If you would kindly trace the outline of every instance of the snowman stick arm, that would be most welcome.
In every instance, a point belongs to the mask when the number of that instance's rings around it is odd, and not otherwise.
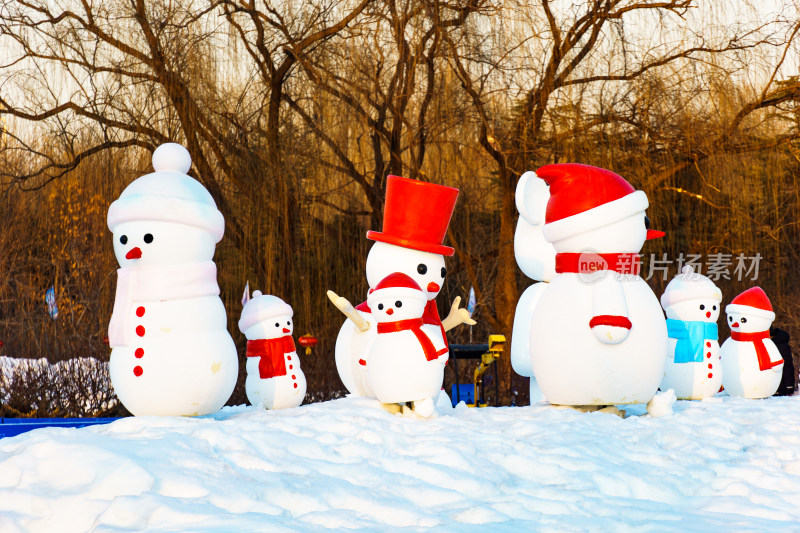
[[[442,321],[442,325],[445,331],[446,332],[463,323],[470,325],[475,325],[476,323],[470,316],[469,312],[464,308],[459,308],[461,300],[460,296],[457,296],[454,300],[449,313],[447,317]]]
[[[369,324],[353,306],[347,299],[328,289],[327,295],[331,302],[348,318],[353,322],[360,331],[364,332],[369,329]]]

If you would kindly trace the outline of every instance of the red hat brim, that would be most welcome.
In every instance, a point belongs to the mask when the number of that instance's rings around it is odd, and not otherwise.
[[[382,233],[377,231],[369,230],[366,235],[369,240],[377,241],[398,246],[445,256],[452,256],[454,253],[454,248],[443,245],[416,241]]]

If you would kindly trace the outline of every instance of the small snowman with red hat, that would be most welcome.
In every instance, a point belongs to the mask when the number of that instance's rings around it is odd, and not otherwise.
[[[719,392],[723,379],[723,370],[720,360],[720,351],[717,322],[721,309],[722,294],[719,288],[707,277],[695,272],[691,266],[687,265],[683,268],[681,273],[670,281],[660,299],[667,317],[668,342],[669,350],[661,390],[673,389],[678,399],[697,400],[713,396]]]
[[[544,396],[550,403],[591,409],[597,406],[647,402],[653,398],[663,377],[667,348],[666,324],[657,297],[641,277],[639,253],[646,239],[664,235],[647,229],[645,213],[648,203],[645,193],[636,190],[620,176],[608,170],[581,164],[552,164],[538,169],[535,175],[549,186],[547,203],[540,202],[537,216],[544,219],[543,236],[555,249],[555,274],[539,296],[531,315],[530,334],[531,367]],[[540,182],[536,187],[544,192],[544,187]]]
[[[182,145],[168,143],[158,147],[151,158],[155,171],[133,181],[109,207],[107,221],[114,238],[114,252],[119,263],[115,302],[109,328],[109,344],[112,349],[109,365],[110,378],[119,400],[134,415],[203,415],[217,412],[230,397],[238,376],[238,358],[235,345],[226,327],[227,317],[216,279],[217,271],[213,259],[216,244],[223,236],[224,220],[209,192],[196,180],[187,175],[191,165],[190,155]]]
[[[367,301],[377,322],[377,333],[368,347],[368,378],[372,389],[380,402],[386,404],[403,404],[410,401],[416,414],[427,417],[434,413],[435,399],[441,390],[448,351],[440,326],[424,323],[423,316],[428,300],[421,288],[411,277],[402,273],[392,273],[379,282],[370,293]]]
[[[724,371],[722,384],[729,395],[755,399],[770,397],[776,392],[781,380],[784,362],[778,349],[770,338],[769,329],[775,317],[770,300],[760,287],[753,287],[736,296],[726,308],[728,323],[732,336],[724,342],[721,348],[721,358]]]
[[[519,216],[515,232],[514,249],[516,262],[524,274],[537,282],[526,289],[520,297],[515,311],[510,352],[512,368],[519,374],[530,378],[530,404],[543,400],[543,396],[534,376],[531,365],[530,346],[530,327],[533,312],[547,284],[555,275],[555,248],[544,238],[545,209],[550,196],[547,184],[536,176],[535,172],[526,172],[519,179],[515,194],[515,201]]]
[[[251,299],[245,305],[238,323],[240,331],[247,337],[247,354],[245,391],[251,405],[261,405],[269,409],[280,409],[300,406],[305,396],[307,385],[304,374],[301,369],[293,337],[293,309],[281,299],[272,295],[265,295],[255,290]]]
[[[387,181],[383,228],[381,232],[367,231],[367,238],[376,241],[368,253],[366,264],[367,281],[372,289],[390,274],[400,272],[412,278],[422,290],[427,300],[422,317],[424,324],[438,327],[446,343],[445,332],[460,324],[475,324],[466,309],[459,308],[460,297],[455,298],[448,317],[441,321],[435,299],[441,290],[446,274],[444,257],[453,255],[453,248],[442,245],[455,205],[459,189],[390,175]],[[368,301],[354,307],[344,298],[328,290],[329,299],[349,318],[342,326],[337,338],[335,350],[337,370],[347,390],[355,396],[376,397],[368,378],[369,357],[367,347],[377,333],[376,321]]]

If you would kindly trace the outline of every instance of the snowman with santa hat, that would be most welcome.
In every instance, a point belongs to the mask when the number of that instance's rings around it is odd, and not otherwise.
[[[419,285],[408,275],[399,272],[390,274],[380,281],[370,293],[367,301],[377,324],[377,332],[367,349],[369,383],[377,398],[383,404],[401,404],[411,403],[411,408],[416,414],[427,417],[432,415],[435,409],[435,399],[442,387],[445,365],[448,358],[448,350],[440,326],[424,323],[423,316],[428,300]]]
[[[721,359],[724,370],[723,385],[729,395],[755,399],[770,397],[777,391],[783,372],[783,359],[777,347],[771,339],[769,333],[770,326],[776,316],[769,299],[763,290],[757,286],[749,289],[738,295],[725,309],[732,336],[724,342],[721,348]]]
[[[305,397],[307,384],[304,374],[301,369],[293,337],[293,308],[274,295],[264,295],[259,291],[254,291],[252,297],[244,306],[238,325],[240,330],[247,339],[247,354],[245,391],[251,405],[261,405],[269,409],[280,409],[299,406]]]
[[[544,219],[542,234],[555,250],[555,274],[539,296],[532,313],[530,327],[530,346],[531,368],[544,396],[550,403],[592,409],[598,406],[648,402],[655,394],[663,376],[667,347],[666,324],[657,297],[641,277],[639,253],[646,239],[660,237],[664,233],[648,230],[645,213],[648,203],[645,193],[634,189],[626,180],[611,171],[582,164],[551,164],[538,169],[534,174],[548,186],[548,200],[540,203],[539,219]],[[539,182],[537,189],[544,191],[544,186]]]
[[[383,227],[381,232],[367,231],[367,238],[375,242],[368,254],[366,264],[366,279],[373,289],[390,274],[400,272],[414,280],[424,293],[427,301],[422,318],[424,324],[439,328],[443,340],[447,331],[460,324],[475,324],[466,309],[459,308],[460,297],[456,297],[447,317],[441,321],[435,299],[441,289],[446,275],[445,256],[452,256],[455,250],[442,244],[453,212],[459,189],[391,175],[387,179]],[[328,290],[328,296],[334,305],[349,318],[341,327],[336,341],[335,354],[338,373],[348,391],[355,396],[376,397],[368,377],[369,358],[368,347],[377,333],[376,321],[368,301],[353,307],[348,300]]]
[[[114,252],[119,263],[115,302],[109,328],[109,344],[112,349],[109,365],[110,378],[119,400],[134,415],[202,415],[217,412],[230,397],[238,377],[238,358],[235,345],[226,328],[227,316],[219,294],[213,257],[216,244],[223,236],[224,220],[209,192],[196,180],[187,175],[191,165],[190,155],[182,145],[169,143],[160,146],[153,152],[152,163],[155,171],[133,181],[109,207],[107,221],[114,238]]]
[[[707,277],[695,272],[691,266],[687,265],[683,268],[681,273],[670,281],[660,299],[667,317],[668,343],[668,355],[661,390],[674,389],[677,399],[686,399],[697,400],[713,396],[719,392],[723,379],[723,368],[720,362],[720,351],[717,322],[721,308],[722,294],[719,288]]]

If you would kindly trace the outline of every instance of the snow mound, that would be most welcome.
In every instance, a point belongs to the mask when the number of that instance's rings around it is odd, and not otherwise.
[[[748,400],[723,396],[707,402],[675,402],[673,415],[655,418],[645,414],[624,418],[604,413],[585,413],[543,406],[452,410],[429,420],[390,414],[368,399],[348,398],[272,412],[250,407],[228,407],[215,416],[195,418],[125,418],[109,425],[78,429],[43,429],[0,441],[0,531],[235,531],[411,530],[468,531],[678,531],[682,532],[798,530],[800,511],[800,397]]]

